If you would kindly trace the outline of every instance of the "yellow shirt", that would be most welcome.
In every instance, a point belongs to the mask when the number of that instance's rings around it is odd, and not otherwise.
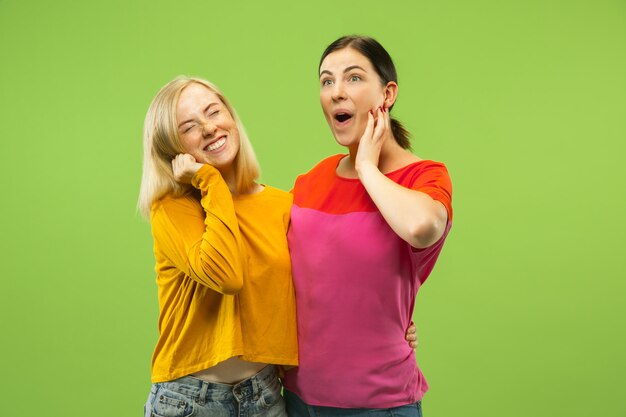
[[[234,356],[247,361],[297,366],[297,338],[295,300],[286,235],[292,198],[291,194],[266,186],[260,193],[233,197],[218,171],[209,165],[204,165],[193,178],[192,185],[200,191],[201,199],[191,196],[165,196],[153,204],[151,218],[155,255],[160,313],[159,322],[159,337],[152,361],[152,382],[164,382],[206,369]]]

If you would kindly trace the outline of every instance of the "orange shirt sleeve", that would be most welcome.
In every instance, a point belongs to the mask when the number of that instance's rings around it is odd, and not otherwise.
[[[240,291],[243,285],[246,253],[235,212],[231,194],[220,173],[211,165],[205,165],[195,174],[191,184],[201,192],[200,206],[193,197],[166,197],[153,205],[151,221],[155,247],[155,254],[159,253],[169,261],[164,267],[174,266],[192,279],[222,294],[234,294]],[[157,271],[161,267],[157,261]]]
[[[410,188],[417,191],[423,192],[444,205],[448,213],[448,221],[452,220],[453,213],[452,206],[452,184],[449,174],[445,165],[433,161],[432,163],[420,165],[418,169],[413,172]]]

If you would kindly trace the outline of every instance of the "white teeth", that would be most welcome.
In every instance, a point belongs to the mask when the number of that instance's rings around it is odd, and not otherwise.
[[[226,140],[227,139],[224,138],[220,139],[208,146],[208,150],[211,151],[215,150],[219,148],[225,144]]]

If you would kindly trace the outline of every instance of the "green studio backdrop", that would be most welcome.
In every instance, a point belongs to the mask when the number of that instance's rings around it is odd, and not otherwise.
[[[218,84],[236,107],[252,139],[263,169],[262,182],[286,189],[319,159],[339,151],[319,109],[317,63],[325,46],[340,35],[354,33],[373,35],[388,49],[398,66],[400,91],[394,114],[412,131],[415,154],[447,163],[454,184],[455,223],[437,266],[418,296],[415,314],[420,343],[416,356],[431,386],[422,404],[427,417],[624,416],[625,358],[625,172],[623,160],[626,135],[626,2],[617,0],[561,1],[530,0],[305,2],[109,1],[105,2],[0,0],[1,239],[2,288],[0,292],[2,416],[140,416],[150,385],[150,358],[156,341],[158,311],[150,229],[135,211],[141,168],[142,123],[147,107],[159,88],[178,74],[197,75]]]

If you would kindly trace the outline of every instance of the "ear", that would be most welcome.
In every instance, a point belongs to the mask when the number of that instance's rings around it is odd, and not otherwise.
[[[389,109],[395,102],[397,97],[398,91],[398,87],[397,83],[393,81],[389,81],[384,89],[384,104],[385,108]]]

